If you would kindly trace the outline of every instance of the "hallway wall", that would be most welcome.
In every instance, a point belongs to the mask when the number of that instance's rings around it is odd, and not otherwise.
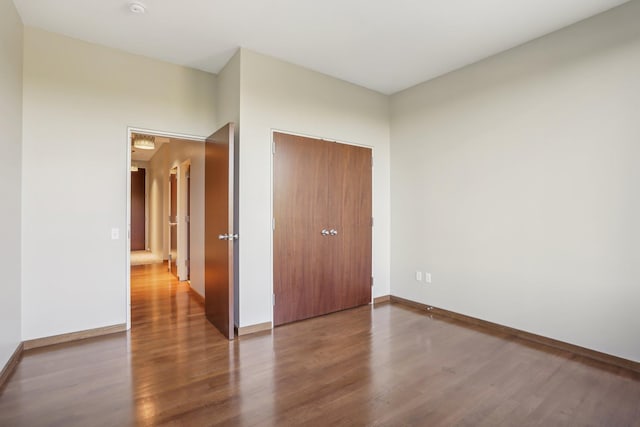
[[[150,218],[149,224],[151,249],[154,254],[164,260],[168,259],[170,242],[167,227],[170,209],[169,202],[169,171],[174,167],[180,168],[182,163],[187,160],[191,160],[191,278],[191,287],[204,297],[204,143],[185,140],[172,139],[170,143],[164,143],[148,163]]]

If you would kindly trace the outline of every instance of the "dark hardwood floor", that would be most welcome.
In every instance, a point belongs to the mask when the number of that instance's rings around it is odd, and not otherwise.
[[[110,426],[147,425],[189,426],[224,425],[255,426],[450,426],[454,425],[481,426],[640,426],[640,375],[504,335],[491,333],[396,304],[358,308],[276,328],[273,332],[244,336],[230,343],[205,320],[202,306],[161,265],[132,267],[132,331],[28,351],[0,396],[0,426]]]

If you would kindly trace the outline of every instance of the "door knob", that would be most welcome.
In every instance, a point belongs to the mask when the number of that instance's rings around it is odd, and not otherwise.
[[[219,240],[225,240],[230,241],[239,239],[238,238],[238,234],[220,234],[218,237]]]
[[[332,236],[336,236],[338,233],[338,231],[334,229],[331,229],[329,232],[330,235]]]
[[[321,233],[323,236],[327,236],[331,234],[330,233],[328,230],[324,229],[321,232]]]

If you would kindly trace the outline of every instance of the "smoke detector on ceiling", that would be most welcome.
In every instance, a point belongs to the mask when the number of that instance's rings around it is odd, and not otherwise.
[[[143,3],[136,1],[129,3],[129,9],[132,13],[139,14],[144,14],[146,11],[146,7]]]

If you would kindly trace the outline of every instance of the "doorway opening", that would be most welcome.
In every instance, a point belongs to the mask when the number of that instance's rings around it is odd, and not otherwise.
[[[135,273],[137,290],[144,289],[148,292],[154,292],[153,285],[154,280],[161,286],[170,286],[182,290],[184,300],[186,291],[194,302],[202,305],[206,319],[231,340],[234,336],[234,268],[238,261],[233,255],[238,231],[233,222],[234,191],[234,125],[230,123],[208,138],[133,128],[128,129],[127,190],[127,223],[129,228],[126,260],[129,272],[126,279],[127,293],[127,327],[132,328],[132,312],[136,307],[132,302],[131,276]],[[169,311],[175,308],[175,301],[169,301]],[[140,277],[145,277],[148,283],[141,283]],[[160,313],[171,316],[176,313]]]
[[[138,266],[155,266],[159,264],[179,282],[186,282],[192,292],[204,300],[204,258],[202,238],[198,242],[198,235],[203,235],[204,221],[204,145],[205,138],[194,136],[130,128],[128,139],[130,148],[129,171],[129,239],[127,290],[127,325],[131,327],[131,268]]]

